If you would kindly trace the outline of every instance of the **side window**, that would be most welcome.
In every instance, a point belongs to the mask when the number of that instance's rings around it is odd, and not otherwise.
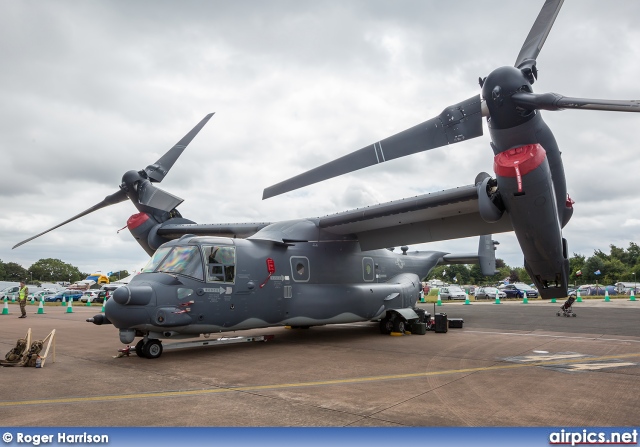
[[[290,258],[291,271],[292,275],[292,279],[297,282],[305,282],[309,281],[310,277],[310,268],[309,259],[306,257],[299,256],[295,256]]]
[[[235,266],[236,262],[235,251],[235,246],[204,246],[205,257],[207,264],[207,282],[217,282],[234,283],[235,279]]]
[[[365,257],[362,259],[363,269],[363,277],[364,281],[369,282],[374,281],[375,277],[375,267],[373,259],[369,257]]]

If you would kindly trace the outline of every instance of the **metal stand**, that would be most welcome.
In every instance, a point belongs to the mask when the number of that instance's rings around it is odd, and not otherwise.
[[[53,329],[50,334],[47,335],[43,340],[43,345],[48,342],[44,354],[40,356],[41,360],[40,367],[44,367],[46,360],[48,356],[51,345],[53,344],[52,362],[55,362],[55,329]]]

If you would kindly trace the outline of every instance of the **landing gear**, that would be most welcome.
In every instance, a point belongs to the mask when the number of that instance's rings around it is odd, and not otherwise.
[[[395,320],[393,324],[393,331],[399,333],[403,334],[405,331],[405,323],[401,318],[400,320],[399,318]]]
[[[135,348],[135,352],[137,356],[142,358],[144,357],[143,350],[144,343],[144,339],[142,339],[136,344]]]
[[[406,324],[403,318],[393,315],[385,317],[381,320],[379,326],[381,334],[388,335],[392,333],[392,332],[403,333],[405,332]]]
[[[156,339],[149,339],[143,347],[143,352],[146,358],[151,359],[155,359],[161,356],[163,349],[161,341]]]
[[[135,346],[135,351],[137,356],[142,358],[155,359],[161,356],[163,351],[163,347],[161,341],[156,339],[148,339],[145,343],[145,339],[141,339]]]
[[[380,330],[381,334],[385,335],[389,335],[393,330],[394,323],[393,322],[390,318],[386,317],[380,321]]]

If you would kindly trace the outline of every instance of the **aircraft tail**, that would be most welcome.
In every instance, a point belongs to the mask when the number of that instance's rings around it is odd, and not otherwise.
[[[499,244],[499,242],[492,240],[492,235],[482,235],[480,238],[477,254],[473,253],[453,253],[444,255],[439,263],[440,264],[479,264],[483,275],[488,276],[492,276],[497,273],[496,269],[495,246]]]

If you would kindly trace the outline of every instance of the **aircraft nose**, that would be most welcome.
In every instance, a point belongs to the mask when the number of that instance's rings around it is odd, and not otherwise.
[[[138,286],[122,286],[115,290],[112,297],[115,302],[121,305],[145,305],[149,304],[153,296],[153,287],[146,285],[140,285]]]

